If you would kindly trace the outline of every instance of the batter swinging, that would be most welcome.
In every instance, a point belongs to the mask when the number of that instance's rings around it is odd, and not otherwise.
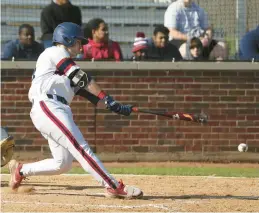
[[[9,184],[12,189],[17,189],[25,177],[37,175],[56,175],[67,172],[71,168],[74,157],[80,163],[84,170],[90,173],[100,184],[106,188],[107,196],[122,198],[141,198],[144,194],[139,188],[131,186],[124,185],[122,181],[118,181],[110,175],[98,158],[94,154],[77,126],[74,122],[70,106],[69,106],[75,94],[88,98],[89,92],[105,102],[106,107],[112,111],[126,116],[130,115],[133,106],[127,105],[123,105],[113,100],[111,96],[105,94],[98,85],[91,77],[90,75],[82,71],[78,65],[72,60],[80,51],[84,38],[82,30],[78,25],[68,22],[64,22],[56,27],[53,36],[53,42],[54,46],[46,49],[39,57],[36,64],[36,69],[34,73],[31,87],[29,93],[29,99],[33,105],[30,114],[32,121],[35,126],[47,140],[53,157],[52,159],[46,159],[35,163],[21,164],[14,160],[10,161],[9,168],[11,176]]]

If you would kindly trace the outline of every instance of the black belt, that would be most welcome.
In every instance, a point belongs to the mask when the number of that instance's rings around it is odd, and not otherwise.
[[[51,99],[55,100],[54,96],[56,96],[56,100],[66,105],[68,105],[68,103],[65,98],[57,95],[47,94],[47,97]]]

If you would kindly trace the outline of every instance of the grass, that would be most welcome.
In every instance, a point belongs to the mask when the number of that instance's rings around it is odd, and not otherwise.
[[[232,168],[210,167],[175,167],[171,168],[153,167],[131,167],[125,168],[117,167],[113,167],[109,168],[108,166],[108,171],[113,174],[124,174],[147,175],[161,175],[184,176],[211,176],[234,177],[259,177],[259,170],[256,168]],[[87,174],[82,168],[78,167],[75,167],[70,170],[69,174]],[[1,173],[5,174],[9,173],[7,168],[2,168]]]

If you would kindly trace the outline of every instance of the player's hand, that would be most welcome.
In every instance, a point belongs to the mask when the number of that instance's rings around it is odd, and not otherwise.
[[[130,105],[124,105],[119,103],[114,100],[113,99],[111,96],[107,96],[103,99],[105,100],[105,104],[107,108],[108,109],[118,114],[124,115],[125,116],[129,116],[131,114],[132,110],[132,106]]]

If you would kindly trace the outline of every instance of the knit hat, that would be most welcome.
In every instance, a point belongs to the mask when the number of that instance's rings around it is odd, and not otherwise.
[[[142,32],[137,32],[136,35],[133,45],[132,51],[133,53],[138,51],[142,49],[146,49],[148,47],[147,45],[147,41],[145,37],[145,34]]]

